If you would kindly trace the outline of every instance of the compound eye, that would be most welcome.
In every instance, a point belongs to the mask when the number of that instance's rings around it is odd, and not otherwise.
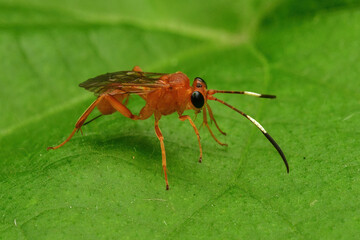
[[[191,96],[191,101],[193,105],[197,108],[202,108],[204,104],[204,96],[198,91],[194,91]]]
[[[204,84],[207,89],[207,85],[205,81],[201,78],[200,77],[196,77],[195,80],[196,82],[196,80]]]

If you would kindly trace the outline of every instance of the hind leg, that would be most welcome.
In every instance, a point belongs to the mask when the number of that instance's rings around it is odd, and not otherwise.
[[[100,100],[97,106],[98,110],[104,115],[109,115],[117,111],[116,110],[110,103],[106,97],[105,97],[101,100]],[[112,96],[125,105],[127,105],[129,94],[118,93],[120,94],[112,95]]]
[[[141,109],[141,110],[139,115],[135,115],[123,104],[114,97],[115,96],[110,95],[106,95],[105,98],[105,100],[107,100],[115,110],[119,112],[126,117],[131,119],[134,120],[143,120],[148,118],[153,114],[154,110],[147,105]]]
[[[52,149],[56,149],[62,146],[66,143],[72,138],[76,131],[80,130],[81,126],[83,125],[87,118],[97,105],[103,98],[103,96],[100,96],[93,102],[81,116],[78,120],[73,131],[72,132],[66,140],[60,144],[54,147],[48,147],[47,150]]]

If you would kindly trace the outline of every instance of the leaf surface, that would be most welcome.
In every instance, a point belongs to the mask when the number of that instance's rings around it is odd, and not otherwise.
[[[359,234],[360,214],[358,197],[360,193],[359,175],[360,71],[360,11],[357,1],[328,1],[324,3],[309,1],[209,1],[182,1],[172,4],[161,1],[47,1],[2,1],[0,5],[1,101],[0,140],[0,238],[7,239],[192,239],[196,238],[225,239],[273,238],[280,239],[355,239]],[[204,153],[203,164],[197,162],[199,154],[196,137],[190,124],[179,121],[175,115],[164,116],[159,124],[165,138],[170,190],[166,192],[162,170],[160,147],[153,128],[153,118],[143,121],[132,121],[116,113],[99,119],[83,128],[84,136],[79,133],[66,145],[55,151],[46,151],[46,147],[62,142],[70,133],[76,120],[94,99],[93,95],[76,86],[80,82],[103,73],[131,69],[135,64],[150,72],[184,72],[192,79],[200,75],[211,89],[244,90],[278,95],[276,100],[258,99],[248,96],[218,95],[223,99],[258,120],[281,146],[289,160],[290,174],[286,174],[281,158],[259,131],[240,115],[216,102],[210,102],[217,121],[228,136],[223,136],[211,125],[218,138],[230,146],[226,148],[218,146],[204,127],[200,131]],[[137,114],[144,102],[136,97],[130,99],[129,107]],[[201,125],[201,116],[197,116],[196,125]]]

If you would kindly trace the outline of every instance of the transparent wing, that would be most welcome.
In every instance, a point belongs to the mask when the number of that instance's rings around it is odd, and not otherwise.
[[[118,72],[108,73],[91,78],[84,82],[79,84],[79,86],[84,88],[89,91],[94,92],[97,96],[105,92],[113,90],[121,90],[125,93],[144,94],[165,86],[165,84],[159,81],[160,77],[168,74],[166,73],[137,72],[133,71],[120,71]]]

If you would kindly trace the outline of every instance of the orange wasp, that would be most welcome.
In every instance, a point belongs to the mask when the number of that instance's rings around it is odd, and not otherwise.
[[[48,147],[48,149],[56,149],[62,146],[71,139],[74,134],[81,129],[81,127],[103,115],[108,115],[117,111],[126,117],[135,120],[144,120],[153,115],[155,116],[155,132],[160,142],[162,157],[162,164],[165,177],[166,187],[167,191],[169,188],[166,169],[166,158],[164,142],[164,138],[159,127],[159,121],[162,115],[167,115],[177,112],[181,121],[189,121],[193,128],[197,136],[200,152],[199,162],[202,162],[202,149],[198,130],[192,119],[187,115],[183,115],[184,111],[193,109],[197,115],[203,109],[203,123],[207,128],[215,141],[222,146],[227,146],[227,144],[222,143],[216,138],[209,125],[207,119],[207,110],[211,119],[221,134],[226,135],[219,127],[213,115],[213,113],[207,101],[212,100],[219,102],[239,113],[255,124],[276,149],[284,161],[288,173],[289,167],[285,156],[280,147],[261,125],[253,118],[220,99],[213,96],[217,93],[241,94],[265,98],[274,98],[277,96],[244,91],[236,91],[208,90],[206,82],[197,76],[191,87],[189,78],[183,72],[178,72],[170,74],[162,73],[143,72],[138,66],[135,66],[132,71],[122,71],[104,74],[88,80],[78,85],[96,94],[97,98],[86,110],[75,124],[75,128],[67,139],[56,147]],[[147,102],[138,115],[134,115],[126,106],[130,94],[136,94]],[[96,106],[102,114],[85,123],[86,119]]]

